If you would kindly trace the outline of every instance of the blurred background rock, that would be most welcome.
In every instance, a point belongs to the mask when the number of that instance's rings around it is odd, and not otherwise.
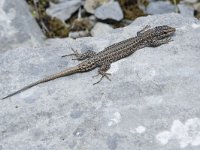
[[[127,26],[134,20],[139,17],[154,14],[161,14],[173,12],[179,13],[185,16],[193,16],[200,19],[200,0],[14,0],[1,0],[0,5],[0,25],[2,29],[0,32],[1,52],[19,45],[28,46],[40,46],[46,38],[61,38],[68,37],[76,39],[81,37],[94,36],[108,32],[115,28]]]

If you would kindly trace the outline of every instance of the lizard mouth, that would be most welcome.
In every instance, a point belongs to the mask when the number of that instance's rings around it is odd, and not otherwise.
[[[165,32],[164,30],[165,35],[169,36],[175,33],[176,29],[171,27],[169,27]]]
[[[159,37],[158,35],[158,39],[163,39],[171,36],[175,33],[176,29],[172,27],[169,27],[168,25],[168,27],[164,29],[160,35]]]

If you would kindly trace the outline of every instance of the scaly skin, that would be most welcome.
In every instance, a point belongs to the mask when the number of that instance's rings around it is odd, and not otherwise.
[[[93,51],[88,51],[82,54],[80,54],[76,51],[74,50],[73,49],[74,53],[70,55],[75,55],[78,61],[79,60],[84,60],[83,62],[78,65],[74,67],[72,67],[61,72],[47,77],[31,84],[15,92],[10,94],[2,99],[5,99],[12,96],[17,94],[34,86],[58,78],[65,76],[71,75],[75,73],[87,72],[97,67],[99,67],[98,73],[97,76],[102,75],[101,79],[97,82],[93,84],[95,84],[99,83],[103,78],[104,77],[105,77],[110,80],[108,76],[110,74],[105,72],[110,68],[111,63],[112,63],[126,57],[131,55],[132,54],[137,50],[146,47],[156,47],[160,45],[165,44],[173,40],[169,37],[173,35],[176,30],[173,28],[165,25],[163,26],[158,26],[154,28],[150,29],[150,26],[147,25],[147,26],[138,32],[137,31],[137,36],[120,42],[112,45],[106,48],[102,51],[98,53],[96,53]],[[65,56],[62,57],[69,56],[69,55],[65,55]]]

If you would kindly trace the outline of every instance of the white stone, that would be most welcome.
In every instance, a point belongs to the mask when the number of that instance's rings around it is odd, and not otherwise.
[[[108,33],[108,32],[113,30],[113,29],[110,25],[103,23],[98,22],[98,24],[97,22],[91,31],[91,35],[93,36],[97,36],[101,34],[105,34]]]
[[[150,2],[147,7],[147,10],[146,10],[148,14],[161,14],[175,12],[176,8],[175,10],[175,5],[172,4],[168,1],[152,1],[154,2]]]
[[[178,7],[180,11],[181,15],[188,17],[193,17],[194,15],[194,8],[191,6],[189,6],[185,4],[178,4]]]
[[[4,52],[4,51],[12,49],[18,47],[33,47],[42,45],[44,41],[44,36],[38,25],[29,10],[28,5],[24,2],[26,1],[18,0],[0,0],[0,53]]]
[[[184,2],[191,3],[197,3],[198,0],[183,0]]]
[[[58,3],[59,4],[49,3],[51,4],[49,8],[46,11],[47,14],[53,17],[54,17],[58,18],[64,22],[65,21],[70,18],[73,13],[79,9],[79,8],[82,4],[82,0],[63,0]]]
[[[100,19],[104,20],[109,19],[117,21],[119,21],[123,19],[123,13],[120,6],[118,2],[111,2],[107,3],[103,5],[102,5],[95,10],[95,16],[99,19]]]
[[[146,130],[147,129],[143,126],[139,126],[135,129],[137,133],[141,133],[140,134],[145,132]]]
[[[200,146],[200,119],[198,118],[191,118],[186,121],[185,124],[178,120],[174,120],[170,131],[163,131],[156,135],[156,139],[162,144],[164,145],[168,143],[170,139],[171,140],[174,139],[178,141],[181,148],[184,148],[190,145],[193,146]]]

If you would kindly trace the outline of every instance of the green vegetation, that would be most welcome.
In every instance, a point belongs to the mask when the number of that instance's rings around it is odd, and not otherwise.
[[[132,20],[136,19],[136,18],[141,16],[145,16],[145,15],[141,9],[140,9],[138,4],[138,0],[119,0],[119,2],[122,8],[124,14],[124,18],[127,19]],[[148,4],[147,0],[140,0],[143,5],[145,6],[149,5]]]
[[[67,37],[69,32],[69,27],[68,27],[60,20],[56,18],[54,18],[46,14],[45,10],[49,7],[49,1],[51,0],[39,0],[35,5],[34,0],[27,0],[27,3],[30,5],[31,11],[33,15],[37,21],[41,28],[43,32],[48,38],[59,37]],[[57,2],[56,0],[52,0],[50,1]]]
[[[36,3],[34,3],[34,0],[26,0],[30,7],[32,14],[35,18],[41,28],[43,32],[46,36],[48,38],[61,37],[67,37],[70,31],[80,31],[87,30],[87,31],[91,30],[92,26],[89,19],[87,18],[91,15],[87,13],[83,13],[82,16],[84,18],[78,18],[78,12],[72,15],[70,19],[65,22],[62,21],[56,18],[50,17],[52,16],[47,15],[46,10],[50,5],[50,2],[58,3],[58,0],[40,0]],[[148,4],[148,0],[118,0],[124,14],[124,19],[131,20],[133,20],[141,16],[145,16],[146,15],[141,9],[146,9],[146,8]],[[114,28],[126,26],[123,20],[119,22],[107,20],[106,23],[112,25]],[[172,4],[176,5],[176,11],[178,14],[179,10],[177,4],[180,3],[180,0],[170,0]],[[98,2],[100,6],[105,0],[99,0]],[[200,16],[198,12],[196,15],[197,18],[200,18]]]

